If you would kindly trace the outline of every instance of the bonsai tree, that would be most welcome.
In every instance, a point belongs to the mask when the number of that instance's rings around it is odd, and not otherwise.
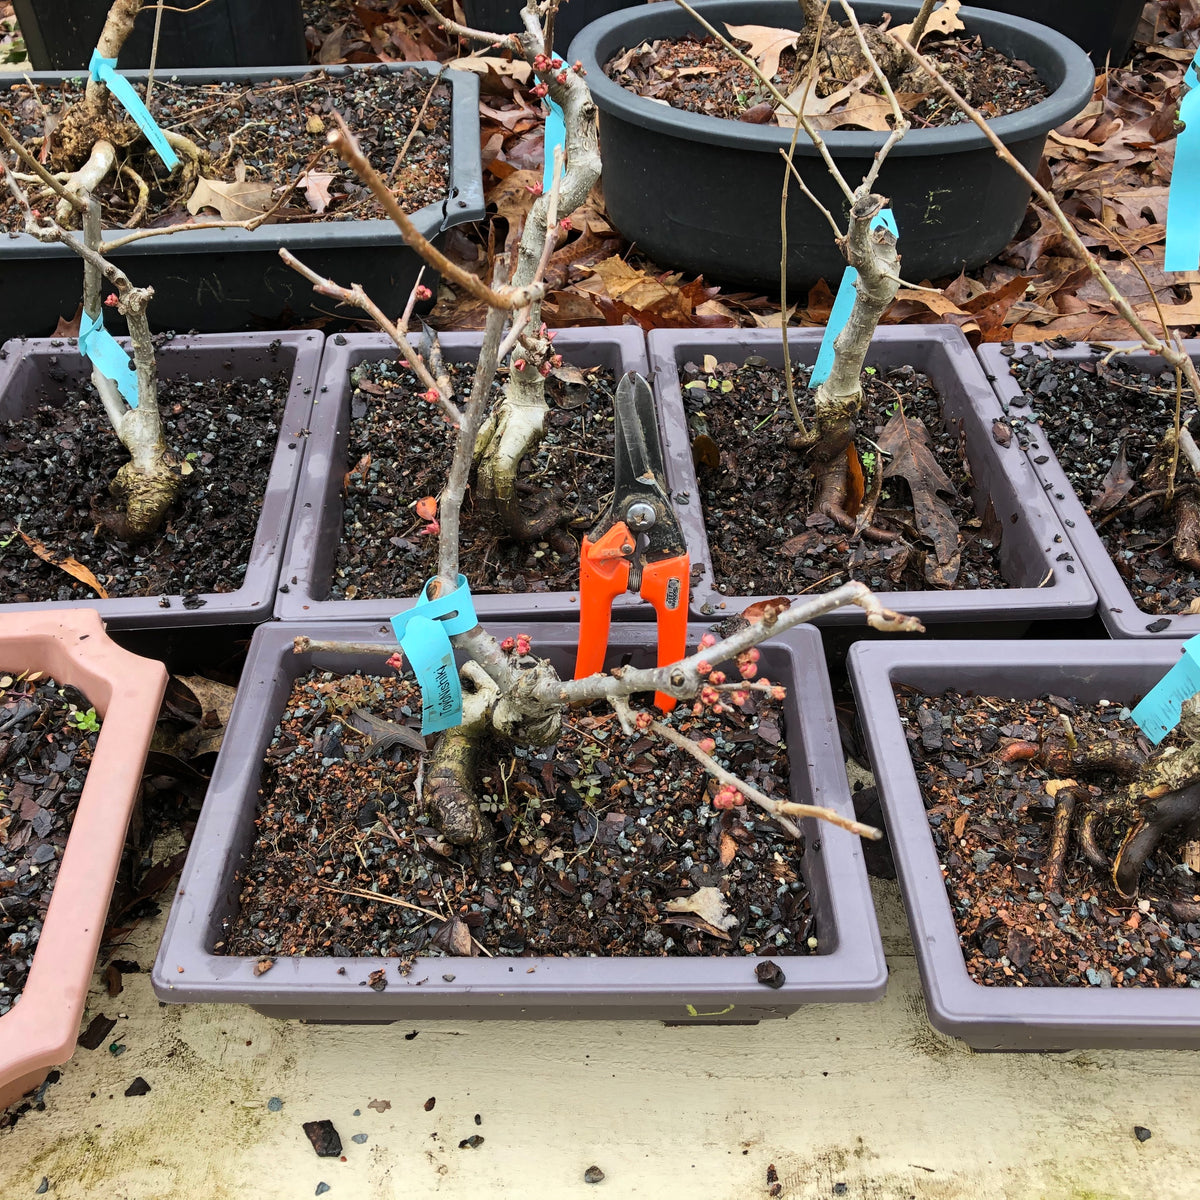
[[[538,93],[551,96],[565,114],[565,169],[559,155],[550,190],[537,198],[524,227],[515,266],[500,260],[490,285],[464,272],[419,236],[340,118],[328,140],[367,185],[426,263],[489,306],[470,396],[454,397],[435,339],[424,355],[411,346],[406,329],[413,301],[397,323],[389,319],[360,288],[321,277],[284,249],[280,256],[312,282],[317,291],[362,308],[393,338],[407,363],[455,431],[452,465],[437,504],[438,570],[426,593],[431,600],[458,587],[460,516],[472,473],[509,528],[526,537],[544,518],[529,522],[515,510],[515,483],[521,459],[541,435],[546,410],[542,384],[555,355],[537,311],[544,292],[543,276],[560,219],[585,199],[599,172],[594,105],[580,72],[546,53],[557,5],[550,1],[543,18],[531,3],[523,10],[524,32],[508,36],[474,30],[443,18],[449,31],[489,45],[502,44],[526,60],[538,75]],[[647,711],[635,711],[631,698],[648,691],[691,702],[697,714],[757,689],[777,693],[777,685],[758,677],[758,643],[799,623],[848,603],[862,606],[872,627],[884,630],[919,630],[918,621],[883,609],[866,586],[853,582],[819,598],[767,607],[723,637],[710,632],[697,652],[673,665],[649,669],[625,668],[576,680],[562,680],[549,662],[536,658],[527,638],[501,643],[480,624],[450,638],[466,661],[460,672],[464,695],[462,723],[441,735],[425,767],[424,803],[448,843],[472,848],[485,864],[491,835],[479,808],[475,770],[477,750],[485,737],[494,735],[529,748],[547,747],[559,739],[564,711],[573,704],[608,702],[626,734],[650,733],[683,749],[720,781],[719,808],[750,801],[774,816],[793,837],[800,834],[794,818],[817,816],[872,837],[878,834],[829,810],[778,801],[743,783],[721,767],[706,746],[683,735]],[[509,358],[508,384],[491,414],[486,408],[498,365]],[[719,667],[734,661],[739,681],[729,683]],[[330,645],[301,637],[297,651]]]
[[[120,509],[106,515],[106,523],[120,538],[139,540],[156,532],[180,488],[180,464],[167,446],[157,396],[157,368],[146,310],[154,289],[135,287],[126,275],[100,252],[101,234],[100,206],[92,195],[69,190],[30,155],[2,123],[0,137],[22,163],[73,211],[82,215],[83,239],[32,207],[28,197],[13,171],[0,160],[0,168],[10,193],[24,213],[26,232],[44,242],[61,242],[84,260],[83,317],[91,338],[103,338],[103,306],[116,307],[129,324],[135,366],[132,375],[119,347],[110,342],[110,357],[104,362],[109,374],[95,361],[91,376],[114,432],[131,456],[111,481],[110,490]],[[102,279],[114,286],[115,294],[102,301]]]

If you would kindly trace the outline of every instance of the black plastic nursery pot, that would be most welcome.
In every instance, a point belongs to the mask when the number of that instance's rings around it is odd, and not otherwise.
[[[273,333],[210,335],[173,338],[156,350],[160,378],[230,379],[288,372],[291,376],[270,472],[265,482],[257,530],[242,583],[236,590],[203,594],[184,603],[183,595],[97,598],[81,590],[81,599],[0,604],[1,612],[69,610],[83,603],[99,611],[110,631],[148,630],[217,625],[251,625],[271,618],[283,549],[305,452],[305,436],[322,349],[323,336],[306,330]],[[9,340],[0,351],[0,419],[22,416],[43,403],[64,404],[69,390],[90,377],[90,363],[79,352],[74,339]],[[103,411],[96,411],[96,421],[105,423]]]
[[[976,0],[975,6],[1046,25],[1068,37],[1088,53],[1099,70],[1108,62],[1116,66],[1124,61],[1129,52],[1144,4],[1142,0],[1092,0],[1085,4],[1072,0]]]
[[[313,412],[305,467],[282,573],[282,584],[275,608],[278,619],[303,621],[337,619],[385,620],[413,603],[414,596],[360,599],[329,598],[343,529],[344,477],[352,465],[346,460],[351,418],[351,371],[363,362],[400,358],[398,350],[385,334],[336,335],[328,340]],[[555,345],[568,364],[583,368],[599,365],[610,369],[618,378],[626,371],[650,374],[643,335],[636,326],[561,330],[556,334]],[[476,591],[477,581],[471,580],[476,611],[481,615],[573,619],[578,613],[578,592],[525,592],[515,596]],[[479,333],[445,334],[439,337],[444,357],[451,362],[475,362],[483,336]],[[613,613],[628,617],[652,619],[655,610],[629,593],[616,599]]]
[[[557,12],[555,21],[554,42],[562,54],[583,28],[592,22],[615,11],[637,4],[640,0],[564,0]],[[519,0],[464,0],[463,7],[468,25],[478,29],[508,33],[523,30],[520,14],[522,6]]]
[[[1020,632],[1032,620],[1088,617],[1096,609],[1096,595],[1084,573],[1063,560],[1066,543],[1063,530],[1038,484],[1032,468],[1014,441],[1003,447],[993,435],[993,423],[1002,413],[964,335],[949,326],[878,327],[867,360],[867,368],[913,367],[929,376],[942,398],[944,420],[961,431],[974,485],[972,496],[976,512],[982,514],[990,500],[1003,531],[999,549],[1001,571],[1009,586],[1003,589],[921,590],[879,593],[880,602],[938,628],[987,622],[992,635]],[[692,591],[692,612],[699,618],[741,611],[751,603],[780,594],[777,588],[750,597],[728,594],[714,572],[680,383],[681,366],[711,353],[720,362],[741,362],[753,354],[780,368],[783,360],[780,332],[768,330],[656,330],[649,333],[648,346],[665,437],[669,480],[689,545],[701,548]],[[793,362],[810,365],[815,361],[823,333],[820,329],[789,330],[789,347]],[[816,619],[819,626],[863,626],[862,610],[852,605]]]
[[[710,279],[774,291],[780,284],[780,198],[790,129],[701,116],[634,95],[608,78],[603,67],[615,55],[644,41],[705,33],[690,15],[671,4],[631,7],[593,23],[572,44],[568,58],[582,60],[600,117],[606,211],[620,232],[660,265],[702,273]],[[899,230],[904,276],[914,281],[951,275],[989,261],[1009,242],[1023,219],[1030,190],[994,153],[981,132],[966,122],[942,129],[914,129],[890,153],[874,190],[890,199]],[[1092,97],[1095,71],[1083,51],[1064,36],[1028,21],[965,8],[959,15],[987,44],[1031,64],[1053,92],[1044,102],[992,122],[992,128],[1022,165],[1035,172],[1048,131],[1077,114]],[[841,278],[845,265],[828,227],[798,187],[789,193],[787,280],[792,291]],[[792,0],[706,0],[695,7],[710,22],[794,28],[802,18]],[[823,139],[852,187],[865,176],[886,135],[867,131],[831,131]],[[812,146],[802,135],[793,160],[809,188],[830,212],[844,214],[847,203]],[[911,20],[920,5],[907,0],[891,3],[863,0],[854,6],[860,22],[877,22],[889,11],[896,22]]]
[[[933,697],[948,689],[987,696],[1033,698],[1050,694],[1090,702],[1105,699],[1132,707],[1179,659],[1179,645],[1087,641],[961,642],[939,645],[899,642],[858,644],[851,649],[847,662],[862,728],[867,742],[925,992],[929,1018],[934,1027],[981,1050],[1063,1050],[1081,1048],[1195,1048],[1200,1045],[1200,992],[1190,988],[1064,986],[1008,987],[979,985],[967,973],[951,906],[893,691],[905,684]],[[1111,882],[1097,876],[1096,890],[1115,897]]]
[[[388,626],[356,621],[323,625],[277,623],[258,628],[152,976],[155,993],[166,1002],[243,1003],[269,1016],[338,1022],[383,1022],[421,1018],[657,1019],[677,1023],[751,1023],[792,1013],[803,1003],[872,1001],[884,993],[886,974],[859,839],[842,830],[804,821],[804,847],[798,867],[808,885],[818,942],[814,955],[776,958],[787,980],[776,990],[755,980],[756,957],[418,957],[408,973],[398,972],[395,959],[282,957],[264,974],[255,974],[256,958],[220,956],[212,952],[238,902],[238,871],[252,842],[264,754],[296,678],[314,667],[335,672],[379,668],[379,656],[293,651],[293,637],[319,629],[321,638],[393,645]],[[761,647],[763,669],[788,687],[786,714],[793,798],[853,812],[818,632],[799,628]],[[566,624],[488,626],[499,637],[526,632],[561,674],[572,667],[579,630]],[[653,665],[656,634],[644,624],[614,626],[607,667],[629,660],[638,665]],[[361,985],[376,970],[386,971],[386,990]],[[703,631],[691,629],[692,645]]]
[[[300,0],[209,0],[203,6],[184,4],[163,10],[156,61],[159,68],[192,68],[238,66],[276,66],[307,63],[307,54]],[[34,68],[39,71],[86,70],[112,0],[14,0],[16,17]],[[148,4],[140,13],[118,59],[121,67],[128,69],[149,67],[157,12]]]
[[[315,295],[311,283],[281,261],[278,250],[285,246],[314,271],[345,285],[358,282],[384,311],[401,312],[424,264],[389,219],[267,224],[251,230],[206,228],[203,223],[178,233],[135,241],[110,255],[138,286],[153,286],[155,294],[149,313],[153,329],[207,332],[285,327],[319,319],[324,327],[361,317],[361,311],[337,307],[336,302]],[[80,291],[81,270],[78,259],[65,245],[43,244],[24,232],[0,239],[0,272],[7,284],[0,306],[0,338],[50,334]],[[409,215],[420,232],[437,245],[448,228],[481,218],[484,212],[478,106],[479,80],[468,72],[444,71],[439,63],[398,63],[361,67],[331,66],[322,69],[338,77],[354,71],[420,70],[448,82],[452,92],[452,137],[448,195]],[[208,70],[174,71],[167,81],[173,84],[226,84],[230,87],[303,79],[309,68],[243,68],[219,73]],[[35,84],[54,85],[71,76],[44,72],[26,76]],[[144,81],[144,72],[126,72],[135,84]],[[122,325],[114,312],[108,322],[115,331]],[[106,241],[128,232],[117,230],[105,232]],[[426,273],[425,282],[435,289],[437,280]]]
[[[1200,634],[1200,615],[1179,614],[1159,615],[1140,608],[1099,535],[1087,510],[1044,435],[1040,434],[1035,423],[1037,400],[1032,397],[1032,407],[1009,370],[1010,359],[1031,351],[1068,362],[1100,359],[1101,354],[1084,344],[1050,351],[1042,344],[1017,344],[1010,356],[998,345],[987,344],[978,348],[979,357],[1005,412],[1022,419],[1028,439],[1027,453],[1044,492],[1064,526],[1081,567],[1086,571],[1098,595],[1098,613],[1113,638],[1175,638]],[[1119,360],[1139,370],[1159,375],[1165,367],[1161,359],[1146,353],[1135,343],[1117,343],[1115,348],[1125,351]],[[1183,343],[1191,356],[1200,362],[1200,342]]]

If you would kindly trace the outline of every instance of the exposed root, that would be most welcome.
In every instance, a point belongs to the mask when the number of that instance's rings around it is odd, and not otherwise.
[[[123,513],[105,515],[103,519],[108,526],[124,540],[137,541],[147,538],[156,532],[179,491],[180,477],[173,467],[173,461],[165,455],[154,470],[143,470],[130,461],[121,467],[110,485],[110,492],[123,508]]]
[[[71,173],[64,182],[65,189],[73,195],[81,198],[93,192],[115,167],[117,158],[116,148],[112,140],[101,137],[92,144],[89,155],[83,165]],[[56,210],[56,221],[65,228],[71,221],[75,212],[74,206],[66,198],[59,200]]]
[[[123,163],[120,169],[121,173],[129,177],[137,188],[138,198],[129,220],[124,224],[124,228],[134,228],[138,226],[143,218],[149,201],[149,188],[145,180],[127,163]]]

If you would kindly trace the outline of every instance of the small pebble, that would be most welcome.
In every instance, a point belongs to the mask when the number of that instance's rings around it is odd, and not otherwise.
[[[44,1194],[48,1192],[49,1188],[49,1182],[48,1177],[43,1176],[39,1185],[35,1190],[35,1194]]]
[[[591,1184],[597,1184],[605,1178],[604,1172],[597,1166],[593,1165],[588,1168],[584,1174],[584,1182]]]
[[[1152,1133],[1149,1128],[1135,1124],[1134,1129],[1135,1136],[1139,1142],[1145,1142],[1151,1138]]]
[[[342,1145],[340,1137],[331,1121],[326,1119],[302,1123],[302,1127],[314,1150],[319,1157],[339,1157],[342,1152]]]
[[[367,1140],[369,1136],[365,1133],[358,1133],[351,1136],[351,1141],[352,1141],[358,1144],[364,1144]]]
[[[273,1112],[280,1112],[283,1106],[283,1101],[278,1097],[272,1097],[268,1100],[267,1105],[268,1111]]]
[[[476,1148],[484,1143],[485,1139],[480,1135],[473,1135],[460,1141],[458,1145],[459,1149],[468,1148]]]
[[[323,1181],[318,1183],[315,1192],[315,1194],[319,1196],[331,1190],[330,1185]]]

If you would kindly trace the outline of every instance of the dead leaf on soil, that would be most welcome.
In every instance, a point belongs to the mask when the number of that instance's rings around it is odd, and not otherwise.
[[[51,335],[52,338],[75,338],[79,337],[83,307],[81,302],[77,307],[74,316],[69,319],[60,316],[56,326]]]
[[[330,185],[337,176],[333,173],[313,171],[307,171],[297,179],[296,186],[304,191],[307,201],[314,212],[320,214],[325,212],[331,202]]]
[[[1091,508],[1092,513],[1097,515],[1102,514],[1118,506],[1133,488],[1137,482],[1128,465],[1125,452],[1125,444],[1122,440],[1116,458],[1103,479],[1098,493],[1094,496]]]
[[[932,33],[950,33],[960,31],[967,28],[958,16],[962,0],[945,0],[944,4],[930,15],[922,39]],[[912,23],[896,27],[892,32],[896,35],[907,40],[912,29]]]
[[[748,55],[756,61],[764,76],[770,80],[778,73],[779,59],[784,51],[795,46],[800,36],[799,31],[756,25],[735,25],[727,23],[725,27],[731,37],[749,45]]]
[[[723,936],[725,932],[737,924],[737,917],[728,912],[726,900],[719,888],[712,886],[700,887],[694,894],[666,901],[664,907],[669,913],[692,913]]]
[[[30,537],[22,531],[18,529],[21,538],[33,553],[42,560],[61,569],[71,576],[93,590],[100,599],[108,599],[108,594],[91,570],[72,557],[57,555],[42,543]]]
[[[471,55],[451,61],[446,65],[450,68],[467,71],[485,76],[490,73],[499,76],[508,76],[523,84],[528,82],[532,73],[532,68],[528,63],[520,60],[510,61],[500,57]]]
[[[246,168],[244,163],[238,162],[234,182],[203,178],[198,179],[194,192],[187,203],[187,209],[193,216],[197,215],[205,208],[211,208],[218,212],[222,220],[234,222],[249,220],[265,212],[272,204],[273,189],[270,184],[261,182],[247,182],[245,178]]]
[[[925,573],[928,582],[937,587],[953,587],[960,567],[959,528],[948,506],[939,493],[955,495],[955,488],[936,460],[930,447],[928,431],[920,419],[908,417],[899,409],[878,437],[878,448],[889,457],[883,470],[883,479],[898,477],[907,482],[913,501],[914,519],[917,529],[934,547],[934,560],[926,556]]]

